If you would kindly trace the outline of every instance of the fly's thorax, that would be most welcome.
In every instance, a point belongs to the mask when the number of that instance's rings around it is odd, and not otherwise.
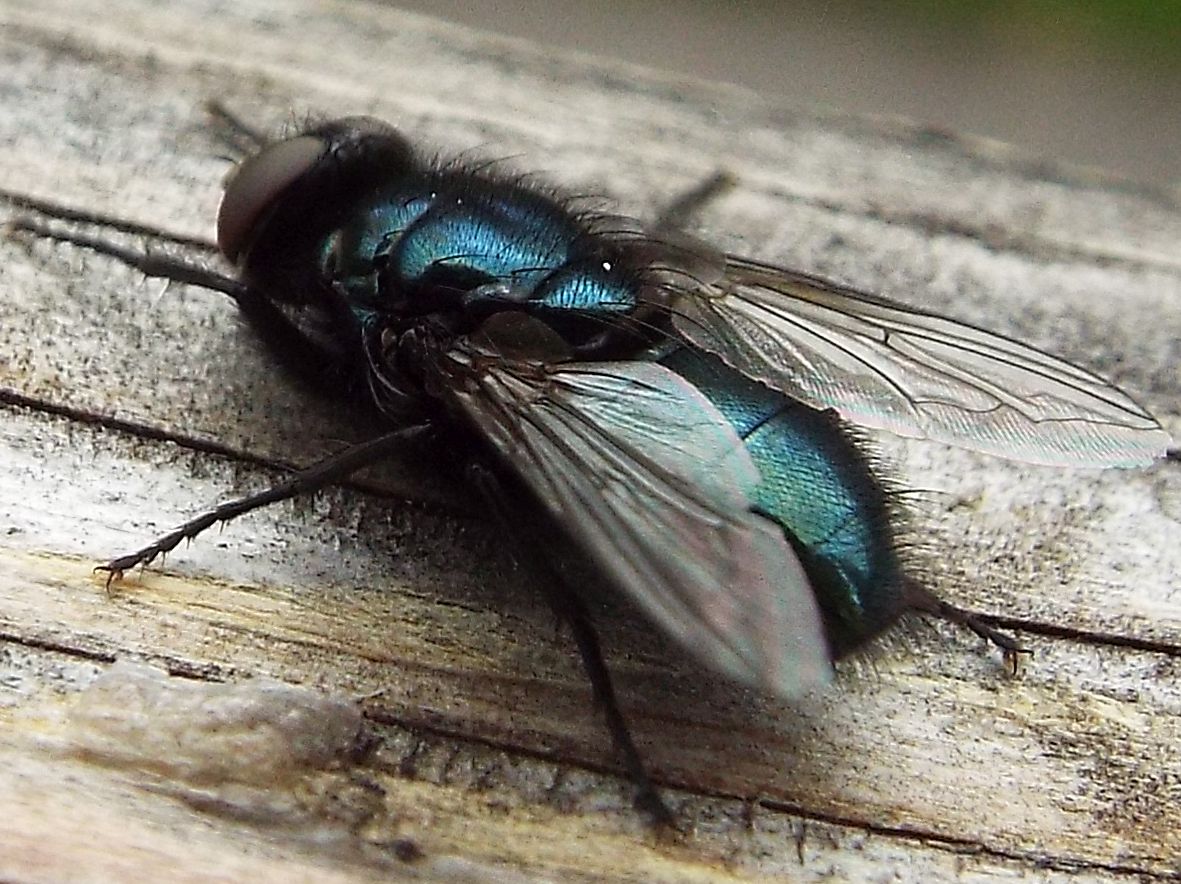
[[[387,215],[384,231],[368,231],[366,240],[382,239],[371,260],[377,274],[376,296],[382,310],[395,317],[412,317],[444,312],[463,314],[472,330],[489,316],[502,311],[521,311],[545,321],[575,346],[588,336],[636,311],[639,266],[624,244],[592,232],[559,201],[515,185],[454,173],[436,178],[427,195],[400,197]]]
[[[596,229],[595,220],[574,212],[559,199],[516,184],[450,169],[410,179],[358,202],[345,220],[323,239],[318,274],[344,298],[362,321],[377,320],[403,330],[432,318],[444,318],[456,334],[474,334],[489,317],[505,312],[525,314],[545,324],[585,359],[630,354],[649,342],[650,306],[640,294],[654,288],[648,250],[637,232]]]
[[[752,501],[755,510],[779,526],[803,565],[822,613],[827,637],[834,657],[843,656],[868,642],[898,619],[908,608],[894,528],[895,505],[873,470],[866,446],[832,412],[813,409],[743,376],[713,356],[690,347],[679,347],[660,356],[659,361],[698,388],[733,426],[762,476]]]

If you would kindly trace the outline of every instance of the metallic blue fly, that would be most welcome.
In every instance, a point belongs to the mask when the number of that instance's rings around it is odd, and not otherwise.
[[[1021,647],[968,612],[949,606],[905,575],[894,534],[896,500],[879,483],[851,423],[1042,464],[1132,467],[1164,456],[1170,440],[1152,416],[1104,379],[1025,345],[952,320],[791,271],[721,254],[612,216],[578,212],[555,191],[479,169],[427,162],[392,127],[370,118],[347,118],[256,146],[230,177],[218,218],[218,247],[238,272],[235,280],[120,252],[143,270],[206,284],[232,295],[265,343],[288,366],[345,401],[375,405],[392,430],[260,495],[214,509],[146,548],[104,565],[114,575],[171,549],[181,540],[256,506],[318,487],[415,440],[464,440],[474,483],[523,556],[531,545],[516,529],[540,513],[599,571],[703,663],[743,683],[790,699],[829,679],[833,660],[864,645],[909,610],[925,611],[963,623],[1014,655]],[[665,815],[616,708],[593,631],[576,596],[558,591],[552,567],[544,580],[571,623],[615,737],[653,813]]]

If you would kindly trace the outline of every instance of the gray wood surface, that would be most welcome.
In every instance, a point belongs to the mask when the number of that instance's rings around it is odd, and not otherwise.
[[[357,419],[289,389],[256,350],[223,295],[145,280],[113,261],[53,244],[0,240],[0,874],[5,880],[374,880],[392,875],[452,880],[749,880],[1130,880],[1181,876],[1181,597],[1181,469],[1170,463],[1135,472],[1042,470],[918,443],[881,442],[904,487],[924,489],[913,529],[933,586],[948,599],[1009,618],[1037,653],[1020,678],[1007,678],[994,652],[945,625],[906,630],[818,697],[787,705],[738,690],[671,648],[617,600],[605,600],[601,631],[637,741],[687,830],[680,839],[658,839],[634,811],[570,643],[461,486],[401,457],[350,484],[243,518],[107,592],[91,565],[142,543],[212,503],[257,489],[365,434]],[[718,167],[735,173],[739,187],[709,209],[698,233],[726,248],[835,278],[1015,335],[1117,379],[1181,436],[1181,216],[1176,197],[899,121],[857,119],[772,105],[743,92],[512,43],[362,2],[264,2],[0,1],[0,217],[89,218],[92,232],[212,261],[212,224],[225,167],[205,126],[200,103],[215,96],[269,130],[317,114],[376,113],[447,154],[469,149],[598,195],[639,216]],[[295,723],[286,743],[263,742],[276,703],[239,703],[218,730],[210,724],[227,682],[266,688],[260,676],[306,686],[365,709],[367,754],[345,740],[318,754],[286,750],[324,732],[315,695],[283,695]],[[151,702],[167,685],[112,661],[147,660],[201,689],[167,706]]]

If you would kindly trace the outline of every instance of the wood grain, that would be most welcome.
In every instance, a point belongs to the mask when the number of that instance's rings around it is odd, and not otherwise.
[[[944,626],[906,631],[822,695],[788,706],[737,690],[665,644],[619,599],[603,600],[602,633],[635,736],[687,829],[680,840],[658,839],[635,813],[568,640],[461,487],[403,457],[349,485],[245,517],[108,592],[90,569],[219,500],[242,494],[366,435],[359,420],[288,387],[254,348],[223,295],[147,281],[113,261],[59,245],[0,241],[0,721],[0,793],[8,797],[0,832],[0,877],[17,881],[206,879],[367,880],[399,875],[445,880],[996,879],[1111,880],[1181,876],[1181,600],[1181,469],[1169,463],[1138,472],[1038,470],[932,446],[881,441],[904,486],[928,489],[913,527],[931,583],[949,599],[1005,616],[1037,652],[1021,679],[1007,679],[993,653]],[[730,249],[823,274],[1013,334],[1118,379],[1180,436],[1181,213],[1173,196],[894,120],[862,120],[771,105],[743,92],[488,37],[367,3],[48,2],[32,6],[0,1],[0,217],[87,218],[102,236],[212,261],[211,228],[223,172],[199,108],[212,95],[271,129],[314,112],[379,114],[441,149],[507,157],[581,192],[608,194],[639,217],[717,167],[733,171],[740,185],[705,215],[700,234]],[[112,661],[130,657],[208,684],[266,676],[361,700],[375,744],[370,754],[248,796],[239,783],[201,784],[83,755],[71,710]]]

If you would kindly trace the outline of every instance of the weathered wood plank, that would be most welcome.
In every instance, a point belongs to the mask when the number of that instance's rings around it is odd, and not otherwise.
[[[9,880],[144,880],[373,881],[395,878],[453,881],[747,880],[771,876],[803,881],[875,879],[895,869],[899,881],[1008,879],[1020,874],[1027,863],[979,853],[964,845],[938,845],[760,810],[751,816],[736,802],[693,799],[686,805],[696,821],[691,847],[658,843],[625,813],[587,798],[602,794],[603,782],[592,773],[563,778],[554,766],[443,738],[424,738],[389,727],[376,728],[384,744],[360,776],[348,771],[318,772],[301,789],[277,790],[255,805],[242,791],[223,797],[182,784],[95,766],[72,757],[75,746],[60,723],[69,695],[38,703],[26,716],[37,728],[35,745],[8,726],[0,734],[0,780],[6,812],[0,870]],[[46,652],[28,652],[11,668],[84,684],[94,676],[73,658]],[[1105,876],[1041,870],[1024,879],[1052,882],[1103,880]],[[414,759],[414,775],[405,774],[403,759]],[[210,813],[220,802],[235,815]],[[550,788],[538,789],[537,779],[545,778]]]
[[[424,853],[535,876],[639,879],[761,875],[985,879],[1041,869],[1085,869],[1098,880],[1181,871],[1181,706],[1176,680],[1181,611],[1173,586],[1180,571],[1181,471],[1166,464],[1140,473],[1041,471],[923,445],[891,446],[905,484],[938,490],[918,524],[936,587],[957,601],[1004,613],[1030,630],[1038,655],[1022,680],[1011,682],[964,635],[919,630],[812,701],[788,707],[736,691],[653,638],[647,625],[612,601],[602,628],[638,742],[695,831],[680,845],[657,844],[627,807],[627,785],[591,771],[615,768],[569,644],[456,488],[397,461],[366,483],[382,497],[344,489],[261,513],[195,544],[108,597],[88,569],[211,503],[274,480],[273,464],[309,463],[366,428],[285,386],[248,343],[223,296],[144,282],[112,262],[62,247],[0,242],[0,386],[11,403],[0,424],[0,499],[8,531],[0,540],[0,629],[11,679],[29,687],[6,707],[3,774],[22,813],[1,828],[0,875],[36,881],[39,840],[63,828],[91,833],[62,846],[43,877],[95,858],[104,843],[154,845],[95,868],[95,878],[155,877],[201,831],[202,868],[236,878],[302,874],[362,881],[392,869],[437,878],[451,867],[405,864],[375,849],[407,814]],[[189,254],[208,242],[223,169],[202,127],[199,102],[214,95],[275,125],[296,111],[378,112],[437,144],[516,156],[573,187],[613,193],[637,215],[719,165],[737,173],[741,185],[705,217],[706,235],[725,246],[826,274],[1007,331],[1117,377],[1178,431],[1181,212],[1172,200],[1092,175],[1028,162],[992,145],[933,136],[901,125],[786,112],[734,89],[672,83],[645,72],[563,57],[360,3],[221,5],[61,2],[0,5],[2,82],[0,192],[172,235]],[[207,679],[268,675],[362,696],[381,738],[380,761],[360,768],[390,797],[365,828],[337,827],[332,847],[287,825],[276,849],[274,828],[170,803],[129,776],[40,751],[28,712],[75,702],[51,673],[131,655]],[[324,790],[345,797],[355,781],[342,774]],[[119,419],[119,429],[82,423],[82,415]],[[748,826],[740,797],[763,799]],[[1090,638],[1052,638],[1055,626]]]
[[[879,660],[877,671],[846,679],[832,695],[794,709],[730,695],[726,686],[646,647],[640,623],[605,625],[611,645],[633,656],[620,664],[625,700],[645,752],[663,778],[691,790],[671,796],[694,835],[681,848],[655,845],[629,807],[628,786],[589,772],[611,762],[575,662],[527,596],[502,587],[480,601],[477,588],[436,584],[428,562],[412,585],[400,580],[387,550],[368,548],[386,537],[361,511],[371,505],[346,494],[328,520],[302,518],[294,549],[276,548],[292,527],[260,518],[244,538],[248,561],[224,550],[193,546],[196,567],[233,557],[234,567],[282,577],[282,561],[313,571],[345,550],[345,579],[255,584],[149,573],[109,596],[90,570],[92,559],[20,551],[19,545],[55,546],[54,530],[103,545],[100,500],[65,500],[64,512],[47,517],[43,488],[86,487],[86,475],[154,473],[182,497],[196,457],[128,458],[126,441],[35,418],[11,422],[14,439],[39,451],[40,473],[22,470],[28,485],[5,487],[5,500],[32,502],[17,521],[33,527],[0,554],[0,629],[16,652],[7,659],[6,684],[24,676],[27,694],[8,713],[10,795],[22,813],[10,836],[36,842],[33,814],[94,826],[86,794],[114,802],[145,827],[118,831],[131,844],[182,822],[174,808],[160,808],[157,778],[120,774],[113,779],[69,759],[46,765],[44,739],[71,740],[71,729],[41,724],[77,698],[56,686],[85,684],[86,678],[47,677],[23,660],[54,647],[72,669],[97,668],[96,658],[138,656],[192,675],[221,678],[262,674],[357,695],[380,692],[364,702],[383,740],[377,761],[361,767],[389,795],[361,833],[328,828],[368,858],[356,880],[394,861],[377,848],[395,835],[412,840],[438,863],[455,854],[482,862],[505,861],[536,874],[580,872],[646,881],[658,870],[664,875],[788,873],[817,878],[833,866],[853,880],[895,867],[916,881],[962,873],[986,878],[1039,862],[1065,862],[1056,850],[1082,846],[1121,853],[1117,868],[1142,868],[1150,843],[1167,843],[1178,822],[1166,770],[1151,763],[1177,743],[1175,690],[1155,655],[1039,644],[1039,662],[1022,683],[1006,684],[971,649],[944,650],[936,636],[918,634],[915,649]],[[290,824],[267,820],[314,869],[331,858],[308,843],[306,806]],[[223,822],[196,867],[214,868],[242,848],[244,833]],[[205,808],[225,805],[243,817],[241,795],[227,787],[198,791]],[[693,797],[717,792],[763,798],[748,828],[742,803]],[[320,784],[345,802],[357,785],[345,775]],[[290,874],[288,866],[233,867],[232,876]],[[448,546],[469,561],[488,561],[461,539]],[[158,861],[164,864],[181,845],[166,837]],[[1119,768],[1119,778],[1096,777],[1098,763]],[[185,795],[198,790],[171,782],[165,791]],[[806,832],[801,867],[794,836]],[[4,462],[18,463],[19,446],[10,445]],[[127,779],[150,787],[146,796],[126,784]],[[144,859],[144,878],[161,868]],[[497,807],[510,818],[492,826]],[[408,826],[405,805],[419,808]],[[119,522],[121,504],[105,513]],[[1135,703],[1119,694],[1139,689]],[[1099,791],[1075,795],[1080,784]],[[535,752],[557,761],[530,761]]]

